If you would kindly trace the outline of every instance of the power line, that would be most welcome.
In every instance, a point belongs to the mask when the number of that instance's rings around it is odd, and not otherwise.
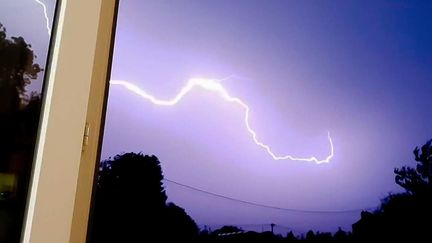
[[[212,196],[217,197],[236,202],[253,206],[271,209],[286,211],[299,213],[320,214],[336,214],[353,213],[367,210],[376,209],[371,207],[369,208],[354,209],[340,210],[309,210],[289,208],[275,206],[258,203],[239,199],[208,191],[192,186],[168,179],[164,179],[164,181],[195,191]]]

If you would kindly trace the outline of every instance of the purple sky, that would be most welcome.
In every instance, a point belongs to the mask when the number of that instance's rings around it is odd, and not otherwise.
[[[37,63],[42,67],[45,67],[46,60],[48,52],[49,42],[50,38],[47,31],[43,8],[35,0],[1,0],[0,5],[0,21],[6,28],[8,37],[17,36],[23,36],[27,43],[31,44],[33,50],[37,57],[35,61]],[[38,79],[32,82],[27,88],[28,91],[35,91],[40,92],[42,88],[42,82],[45,72],[41,72],[38,77]],[[49,24],[52,25],[52,21],[54,14],[56,0],[41,0],[47,6],[47,13],[50,21]]]
[[[251,108],[251,124],[262,141],[270,145],[276,153],[323,157],[328,154],[327,131],[331,132],[335,148],[335,157],[328,165],[290,161],[275,161],[252,141],[243,123],[243,110],[236,104],[224,102],[218,95],[196,89],[174,107],[156,106],[118,86],[112,86],[110,90],[102,158],[130,151],[156,155],[161,161],[165,177],[175,181],[234,198],[273,206],[306,210],[342,210],[374,207],[390,192],[399,190],[394,181],[393,168],[407,164],[413,165],[412,149],[432,137],[432,98],[432,22],[430,1],[409,2],[379,1],[197,1],[121,0],[111,78],[131,81],[158,98],[172,98],[190,77],[222,78],[233,74],[237,77],[221,83],[232,95],[242,98]],[[274,223],[287,226],[299,232],[306,230],[335,231],[339,225],[348,230],[360,213],[334,214],[304,214],[250,206],[200,193],[167,183],[166,188],[170,200],[183,207],[201,225],[235,224],[261,231],[260,225]],[[1,22],[7,27],[9,36],[21,35],[33,45],[40,64],[45,61],[47,37],[41,8],[30,0],[7,0],[0,10]],[[51,9],[54,1],[45,0]]]
[[[175,107],[157,107],[119,86],[112,86],[110,92],[102,158],[106,158],[122,152],[134,151],[158,155],[166,178],[216,193],[252,202],[288,208],[312,210],[341,210],[374,207],[391,191],[397,191],[394,181],[393,168],[412,161],[412,149],[432,136],[431,118],[432,66],[432,19],[429,14],[432,9],[431,3],[316,1],[130,1],[121,1],[113,62],[112,79],[129,80],[156,97],[167,99],[173,97],[190,77],[221,78],[234,74],[237,78],[224,81],[223,85],[231,94],[242,98],[251,108],[251,124],[257,132],[260,139],[268,144],[277,152],[305,156],[313,155],[324,157],[328,154],[326,131],[331,131],[335,146],[335,156],[331,163],[318,165],[311,163],[287,161],[274,161],[260,148],[253,143],[244,126],[242,108],[234,104],[225,102],[216,95],[202,90],[195,90]],[[289,226],[299,232],[310,229],[335,231],[339,225],[346,229],[359,217],[359,213],[337,214],[304,214],[254,207],[214,197],[167,183],[168,198],[183,207],[200,225],[243,224],[265,224],[274,223]]]

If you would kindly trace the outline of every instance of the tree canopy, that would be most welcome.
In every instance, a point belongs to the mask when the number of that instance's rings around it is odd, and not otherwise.
[[[31,48],[31,45],[26,42],[23,37],[15,37],[7,38],[6,29],[0,22],[0,114],[13,109],[17,110],[20,103],[20,98],[25,98],[26,86],[30,84],[32,80],[36,79],[38,75],[43,69],[36,63],[34,63],[36,56]]]
[[[92,235],[92,242],[134,242],[138,240],[151,239],[157,238],[161,240],[174,238],[178,240],[189,240],[195,238],[198,234],[198,227],[191,217],[187,215],[184,209],[172,203],[167,203],[167,198],[163,184],[163,176],[160,163],[157,157],[144,155],[140,153],[125,153],[108,160],[102,161],[99,168],[99,174],[97,178]]]
[[[432,158],[432,139],[425,144],[419,149],[417,146],[414,151],[414,158],[416,163],[416,167],[405,166],[394,169],[395,177],[395,182],[406,191],[402,193],[394,193],[383,199],[380,208],[375,212],[362,212],[361,218],[357,223],[353,224],[353,234],[357,239],[368,240],[378,239],[395,240],[419,240],[428,238],[430,227],[430,220],[432,216],[432,199],[431,180],[432,172],[431,168]]]
[[[421,147],[421,151],[417,146],[414,151],[415,159],[417,163],[416,168],[410,167],[403,167],[399,169],[398,168],[394,170],[395,174],[395,182],[400,186],[405,189],[407,193],[414,194],[424,194],[431,193],[432,171],[432,140],[431,140]]]
[[[0,242],[18,242],[20,238],[22,225],[26,203],[28,188],[39,121],[41,102],[40,95],[36,93],[27,94],[26,87],[33,80],[37,78],[42,69],[35,61],[36,56],[31,48],[31,45],[26,42],[23,37],[7,37],[6,29],[0,22],[0,175],[8,178],[8,186],[0,186],[0,215]]]

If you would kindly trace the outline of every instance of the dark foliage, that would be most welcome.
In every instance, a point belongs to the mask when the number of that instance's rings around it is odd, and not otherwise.
[[[41,105],[41,100],[40,95],[33,93],[29,95],[25,93],[26,87],[32,80],[37,78],[38,75],[42,70],[39,65],[34,63],[36,57],[33,52],[30,45],[21,37],[12,37],[8,39],[6,33],[6,29],[0,23],[0,176],[12,178],[13,186],[0,186],[0,242],[19,242],[25,207],[35,145],[36,141]]]
[[[183,240],[192,240],[198,236],[198,228],[195,223],[182,208],[172,203],[166,203],[167,197],[162,183],[163,177],[159,160],[154,156],[145,156],[139,153],[128,153],[115,156],[114,159],[101,162],[97,183],[94,210],[93,229],[91,238],[91,242],[142,242],[152,239],[166,240],[175,239],[178,241]]]
[[[380,208],[375,212],[362,211],[360,220],[353,224],[353,233],[345,232],[340,227],[336,233],[308,231],[305,235],[297,236],[291,231],[284,237],[269,231],[258,233],[227,225],[213,231],[207,227],[197,235],[198,229],[195,223],[184,210],[172,203],[166,204],[166,195],[162,184],[163,176],[159,161],[155,156],[145,156],[141,154],[129,153],[117,156],[112,160],[105,161],[101,163],[97,186],[95,216],[95,225],[93,242],[140,242],[146,239],[170,240],[176,242],[186,239],[190,242],[291,242],[299,241],[306,242],[355,242],[385,240],[404,240],[409,241],[426,239],[430,238],[429,234],[431,214],[431,172],[432,148],[430,140],[420,149],[416,148],[414,152],[417,168],[404,167],[395,170],[395,182],[405,189],[405,193],[392,194],[382,200]]]
[[[385,240],[398,240],[417,241],[426,239],[430,239],[430,234],[432,214],[432,192],[431,188],[432,164],[432,150],[431,141],[428,141],[421,149],[417,148],[414,150],[415,160],[417,164],[416,168],[406,167],[394,170],[395,174],[395,182],[405,189],[405,193],[391,194],[383,200],[380,209],[376,212],[362,212],[360,220],[353,225],[353,234],[357,239],[366,240],[372,240],[376,239]]]

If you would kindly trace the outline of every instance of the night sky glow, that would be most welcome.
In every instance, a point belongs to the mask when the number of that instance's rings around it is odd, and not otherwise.
[[[186,84],[173,99],[167,100],[161,100],[154,97],[130,82],[122,80],[111,80],[110,85],[119,85],[138,95],[156,105],[163,106],[173,106],[178,104],[183,98],[186,95],[193,89],[197,87],[213,92],[217,93],[226,101],[235,103],[241,106],[244,110],[244,122],[247,129],[255,143],[262,148],[266,150],[269,155],[275,160],[288,160],[310,162],[314,162],[318,164],[323,163],[328,163],[334,155],[334,147],[329,131],[328,134],[328,139],[330,146],[330,154],[324,159],[320,160],[313,156],[308,158],[301,158],[290,155],[275,155],[274,153],[268,145],[263,143],[258,140],[256,132],[250,127],[249,114],[250,109],[248,105],[244,103],[241,99],[231,96],[225,89],[220,82],[220,80],[205,79],[199,78],[195,78],[189,80]]]
[[[235,102],[222,102],[221,93],[200,89],[190,89],[175,106],[160,107],[113,81],[110,89],[102,155],[103,159],[125,152],[139,152],[156,155],[161,161],[166,181],[165,185],[169,199],[184,208],[199,225],[207,225],[213,228],[227,224],[260,231],[271,223],[287,227],[276,229],[284,233],[287,229],[300,233],[306,230],[335,231],[340,226],[348,231],[359,216],[360,210],[378,206],[381,198],[400,189],[394,183],[393,168],[413,163],[412,150],[432,137],[432,98],[432,28],[432,1],[253,1],[129,0],[120,3],[111,76],[112,80],[125,80],[161,101],[177,96],[187,80],[206,77],[214,80],[234,74],[220,83],[229,94],[240,98],[250,109],[249,125],[257,135],[257,140],[251,139],[251,131],[245,128],[245,107]],[[48,23],[41,2],[50,10],[55,6],[53,0],[4,0],[0,22],[6,26],[9,36],[21,35],[31,44],[36,53],[45,53]],[[290,154],[300,158],[317,157],[317,162],[332,159],[330,163],[307,163],[296,161],[274,161],[270,151],[276,156]],[[264,150],[257,147],[257,141],[265,141],[269,148]],[[36,90],[41,80],[36,80],[29,89]],[[192,188],[216,194],[202,193]],[[35,26],[29,30],[28,23]]]

